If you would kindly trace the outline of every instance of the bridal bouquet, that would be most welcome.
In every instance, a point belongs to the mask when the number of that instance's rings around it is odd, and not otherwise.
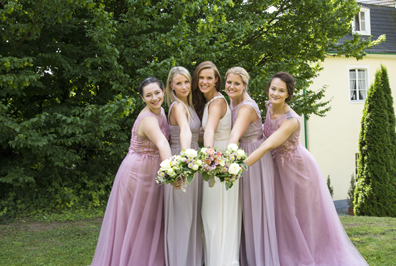
[[[239,165],[245,165],[244,161],[247,157],[245,151],[241,149],[235,144],[229,144],[227,148],[223,153],[223,157],[225,162],[225,168],[222,174],[217,175],[221,182],[225,183],[226,190],[232,187],[235,182],[242,176],[242,167]]]
[[[224,183],[226,190],[232,187],[235,182],[241,177],[242,171],[240,164],[244,164],[243,160],[247,157],[246,153],[235,144],[230,144],[224,152],[216,148],[202,148],[198,153],[198,157],[202,162],[202,164],[199,171],[202,172],[202,176],[204,180],[209,182],[209,186],[213,187],[215,183]]]
[[[223,159],[222,155],[222,151],[214,147],[212,148],[211,148],[204,147],[199,150],[198,155],[199,159],[202,163],[199,169],[199,172],[202,172],[202,177],[204,180],[209,182],[209,187],[213,187],[216,182],[220,182],[216,176],[224,171],[225,162]]]
[[[195,173],[197,173],[202,163],[198,158],[198,152],[193,149],[189,149],[185,150],[183,149],[179,155],[174,155],[169,159],[167,159],[161,162],[160,167],[156,181],[157,184],[168,184],[172,182],[177,182],[180,178],[182,181],[182,185],[181,189],[184,193],[186,190],[187,184],[192,182]],[[185,181],[183,177],[187,178]]]

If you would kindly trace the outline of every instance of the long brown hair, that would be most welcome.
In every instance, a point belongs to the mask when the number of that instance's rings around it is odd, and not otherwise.
[[[194,102],[194,108],[197,113],[197,114],[201,120],[202,120],[204,108],[206,103],[206,99],[203,94],[200,90],[198,86],[199,76],[200,72],[204,69],[213,69],[213,70],[215,74],[215,78],[217,78],[217,81],[215,85],[216,91],[220,92],[221,90],[221,77],[219,72],[215,64],[210,61],[204,61],[197,66],[193,74],[192,83],[192,90]]]

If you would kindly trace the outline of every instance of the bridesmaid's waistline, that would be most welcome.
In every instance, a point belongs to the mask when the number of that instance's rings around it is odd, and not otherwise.
[[[242,138],[238,141],[241,143],[251,143],[256,142],[263,139],[265,137],[262,135],[256,138],[252,139],[249,139],[251,138],[245,139]]]
[[[158,158],[160,158],[160,154],[144,153],[137,152],[133,151],[130,151],[126,154],[129,155],[137,155],[143,157]]]

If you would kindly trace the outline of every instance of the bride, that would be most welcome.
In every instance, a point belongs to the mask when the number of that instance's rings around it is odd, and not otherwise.
[[[205,242],[204,246],[205,262],[205,266],[235,266],[239,265],[239,255],[241,223],[241,206],[238,181],[227,192],[223,184],[215,184],[212,188],[208,185],[214,181],[214,178],[207,183],[203,183],[202,208],[202,218]],[[221,78],[217,68],[211,61],[205,61],[198,65],[194,72],[192,88],[194,94],[195,104],[195,109],[199,117],[202,118],[202,126],[204,130],[204,147],[216,147],[220,149],[225,149],[229,140],[231,128],[231,112],[226,100],[219,91],[221,88]]]

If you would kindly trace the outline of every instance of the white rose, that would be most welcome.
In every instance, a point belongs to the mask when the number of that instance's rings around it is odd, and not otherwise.
[[[196,163],[199,167],[200,166],[202,165],[202,161],[201,160],[197,160]]]
[[[222,166],[226,165],[224,164],[226,163],[222,160],[219,160],[219,164]]]
[[[201,152],[203,153],[206,153],[207,148],[203,147],[205,148],[201,148]]]
[[[169,169],[168,171],[167,169],[167,174],[171,176],[175,175],[175,173],[173,169]]]
[[[189,158],[193,158],[197,156],[197,151],[193,149],[188,149],[185,151],[185,155]]]
[[[197,171],[199,167],[196,163],[192,168],[194,171]]]
[[[228,171],[229,173],[233,175],[237,175],[240,172],[241,168],[239,165],[240,164],[234,163],[232,163],[229,168]]]
[[[162,161],[160,165],[162,170],[169,170],[171,167],[171,160],[167,159],[163,161]]]
[[[240,149],[237,151],[237,155],[240,156],[246,156],[245,152],[243,152],[245,151]]]
[[[238,146],[239,145],[235,144],[231,143],[233,144],[229,144],[227,148],[228,149],[233,151],[237,151],[238,150]]]

